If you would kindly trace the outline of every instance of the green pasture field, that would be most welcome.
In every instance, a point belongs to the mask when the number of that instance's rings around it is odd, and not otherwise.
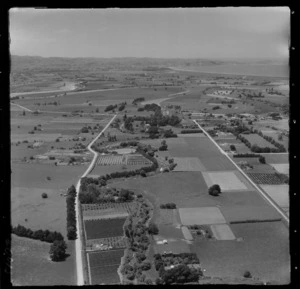
[[[178,208],[179,212],[181,221],[183,225],[204,225],[219,224],[226,223],[226,222],[221,212],[218,207],[201,207],[199,208]]]
[[[45,242],[19,237],[12,234],[12,241],[11,248],[12,258],[11,281],[14,286],[42,286],[65,285],[76,285],[76,267],[74,243],[73,241],[67,243],[68,248],[67,253],[71,255],[64,261],[60,262],[52,262],[49,256],[50,244]]]
[[[213,224],[215,225],[211,225],[210,227],[213,233],[214,237],[218,240],[234,240],[235,238],[235,237],[230,227],[226,224]]]
[[[281,207],[285,208],[289,208],[289,185],[283,184],[285,185],[260,185],[260,186],[276,203]]]
[[[289,154],[270,154],[264,153],[260,155],[263,155],[265,158],[267,163],[272,164],[284,164],[289,163]]]
[[[250,271],[253,277],[263,281],[275,281],[284,284],[288,284],[290,280],[290,266],[289,253],[288,230],[282,222],[265,222],[267,223],[243,224],[239,224],[231,225],[231,229],[236,238],[243,238],[241,242],[236,241],[198,242],[191,246],[191,251],[196,253],[201,261],[202,267],[205,271],[205,275],[219,277],[242,277],[245,271]]]
[[[262,130],[262,132],[264,135],[272,137],[275,141],[283,145],[284,145],[285,149],[288,149],[289,147],[289,138],[285,136],[282,137],[282,140],[278,140],[278,137],[280,133],[280,131],[268,130]]]
[[[207,170],[205,168],[200,161],[199,158],[188,158],[180,157],[182,158],[175,157],[173,162],[177,164],[174,170],[175,171],[203,171]]]
[[[65,190],[69,188],[73,183],[75,186],[78,180],[84,172],[88,166],[68,166],[67,169],[63,166],[58,166],[42,164],[30,164],[26,163],[16,164],[14,162],[11,166],[12,173],[11,176],[11,186],[14,187],[39,188],[42,188],[56,190]],[[51,177],[50,181],[46,180],[47,176]]]
[[[67,232],[66,229],[66,217],[67,219],[65,197],[60,195],[60,190],[47,189],[43,188],[13,187],[11,191],[11,221],[13,226],[17,226],[19,224],[32,229],[32,230],[47,229],[51,231],[56,231],[62,233],[66,237]],[[41,197],[42,193],[46,193],[49,197],[45,200]]]

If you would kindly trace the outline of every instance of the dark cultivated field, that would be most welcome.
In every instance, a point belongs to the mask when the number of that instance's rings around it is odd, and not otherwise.
[[[110,219],[92,220],[88,220],[84,221],[85,229],[86,233],[86,237],[89,241],[89,239],[110,238],[108,237],[122,236],[123,234],[123,225],[126,219],[127,218],[116,218],[114,219]]]
[[[120,281],[117,271],[124,253],[123,248],[118,250],[113,250],[94,253],[88,253],[89,262],[90,266],[91,278],[91,285],[102,284],[102,283],[109,284],[119,283]]]

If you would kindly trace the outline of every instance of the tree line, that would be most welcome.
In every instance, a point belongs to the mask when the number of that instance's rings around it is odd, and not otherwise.
[[[68,240],[75,240],[77,237],[76,218],[75,204],[76,194],[76,190],[73,184],[68,190],[67,195],[66,201],[67,209],[67,236]]]

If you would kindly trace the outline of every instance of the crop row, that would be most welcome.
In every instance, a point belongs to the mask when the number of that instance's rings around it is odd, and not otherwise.
[[[100,156],[98,160],[98,165],[118,165],[125,164],[125,160],[126,160],[124,156],[108,155],[102,155],[104,156]]]
[[[249,176],[255,183],[260,184],[264,184],[275,185],[284,184],[285,182],[285,181],[281,176],[281,175],[274,173],[248,173]]]

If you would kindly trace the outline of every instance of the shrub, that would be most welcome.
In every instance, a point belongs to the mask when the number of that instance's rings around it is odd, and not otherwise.
[[[46,193],[42,193],[41,197],[42,195],[42,198],[48,198],[48,195]]]
[[[265,157],[263,156],[259,156],[259,161],[260,163],[265,164],[266,162]]]
[[[219,196],[220,193],[221,195],[221,189],[219,185],[217,184],[212,185],[209,189],[208,192],[208,193],[213,196]]]
[[[236,151],[236,147],[232,144],[230,146],[230,150],[232,151]]]
[[[49,182],[51,179],[51,177],[47,176],[46,178]]]
[[[55,240],[57,241],[54,241],[50,248],[49,254],[52,261],[61,261],[65,259],[66,257],[66,252],[67,246],[65,242],[66,241],[60,240],[62,241]]]
[[[149,234],[152,235],[157,235],[159,231],[159,230],[156,224],[154,223],[150,223],[148,230]]]
[[[252,276],[250,272],[249,271],[245,271],[243,275],[245,278],[252,278]]]

